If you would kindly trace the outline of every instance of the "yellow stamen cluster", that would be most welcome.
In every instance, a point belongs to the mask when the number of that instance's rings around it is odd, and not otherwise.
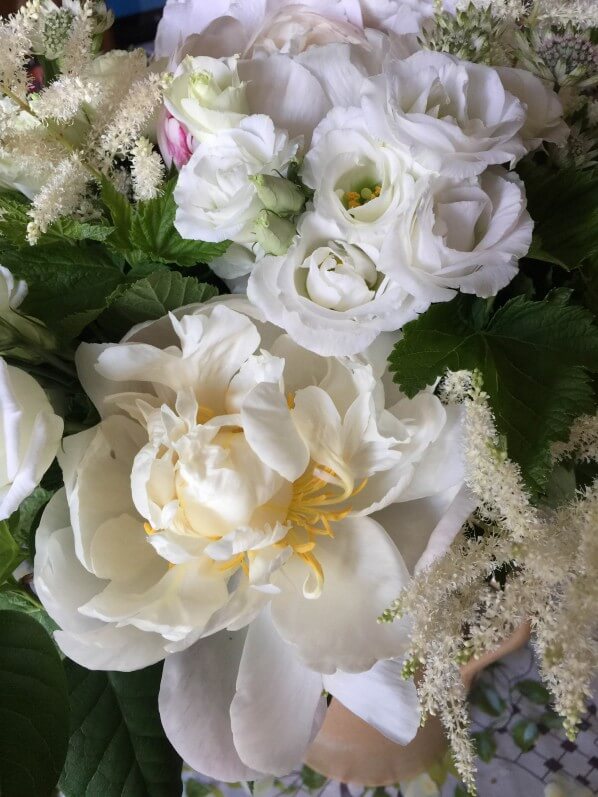
[[[354,191],[348,191],[343,195],[342,199],[344,206],[348,209],[354,209],[362,206],[368,202],[380,196],[381,190],[381,185],[376,185],[373,190],[365,186],[360,192]]]
[[[351,513],[353,507],[347,506],[341,509],[333,509],[359,493],[366,485],[367,479],[363,480],[356,488],[342,487],[340,479],[332,469],[314,464],[294,483],[292,498],[287,512],[286,523],[292,527],[286,537],[276,544],[282,547],[289,546],[313,570],[320,592],[323,585],[324,579],[322,566],[313,552],[316,546],[316,537],[321,536],[335,537],[331,524],[341,521]]]

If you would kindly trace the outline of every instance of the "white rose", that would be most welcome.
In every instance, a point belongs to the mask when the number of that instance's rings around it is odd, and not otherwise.
[[[337,42],[365,42],[362,17],[359,4],[352,0],[267,0],[261,3],[236,2],[232,0],[218,0],[208,3],[202,0],[168,0],[157,33],[155,47],[157,56],[172,56],[189,35],[197,36],[197,51],[219,57],[239,53],[249,57],[256,52],[274,52],[299,53],[311,46]]]
[[[449,301],[457,290],[483,297],[493,296],[513,279],[518,269],[518,259],[526,254],[531,243],[533,223],[526,209],[526,199],[522,183],[516,176],[499,167],[492,167],[478,177],[465,182],[439,178],[421,182],[419,201],[414,204],[412,212],[403,216],[387,238],[381,252],[380,268],[421,301]]]
[[[334,109],[315,131],[313,146],[304,159],[301,175],[306,185],[314,190],[313,204],[317,214],[336,223],[346,241],[365,247],[379,247],[389,227],[410,204],[414,194],[415,178],[412,172],[413,163],[408,153],[382,143],[367,132],[363,115],[359,109]]]
[[[401,35],[406,34],[417,34],[421,32],[423,22],[434,16],[435,6],[434,0],[360,0],[364,21],[367,26]]]
[[[256,218],[263,206],[258,197],[255,185],[250,179],[252,175],[284,172],[297,150],[297,145],[289,140],[287,134],[276,129],[270,118],[259,114],[243,118],[238,127],[208,138],[198,147],[189,161],[181,170],[174,194],[177,207],[175,226],[184,238],[211,241],[229,240],[248,247],[254,242],[254,226]]]
[[[370,249],[368,254],[358,246],[346,242],[337,226],[318,214],[308,213],[303,218],[299,228],[299,237],[286,255],[278,258],[265,258],[256,264],[249,278],[248,296],[270,321],[285,329],[297,343],[321,355],[351,355],[362,351],[373,342],[380,332],[399,329],[424,309],[400,285],[377,269],[377,253]]]
[[[385,399],[380,372],[366,353],[358,360],[321,358],[302,349],[285,334],[258,319],[246,299],[228,297],[137,327],[119,344],[83,344],[77,355],[79,376],[103,418],[97,427],[67,438],[60,458],[66,484],[46,508],[37,535],[34,584],[47,610],[62,629],[55,638],[67,656],[89,668],[131,670],[165,658],[159,708],[167,735],[189,765],[219,780],[232,781],[288,772],[300,762],[324,714],[323,687],[393,740],[405,743],[417,732],[418,714],[414,685],[401,681],[399,660],[408,645],[407,622],[377,625],[375,619],[403,587],[439,520],[451,517],[452,537],[472,508],[461,498],[460,415],[457,407],[444,407],[430,391],[406,400],[394,385]]]
[[[541,145],[543,141],[549,141],[560,146],[566,142],[569,134],[569,129],[563,118],[563,107],[559,98],[552,88],[547,87],[540,79],[527,70],[507,67],[498,67],[497,71],[505,88],[522,103],[526,113],[525,122],[520,133],[528,151],[532,151]]]
[[[431,170],[458,177],[480,173],[489,165],[515,162],[527,152],[519,133],[525,122],[525,110],[517,98],[506,90],[496,69],[483,65],[463,61],[444,53],[420,51],[403,60],[388,61],[384,75],[374,79],[375,88],[364,100],[364,107],[372,132],[391,143],[409,147],[417,160]]]
[[[202,56],[194,57],[186,56],[174,73],[173,79],[164,96],[164,103],[168,112],[182,124],[197,144],[208,135],[238,126],[242,119],[249,114],[245,85],[241,81],[237,73],[237,59],[218,59]]]
[[[0,419],[2,430],[0,438],[0,519],[7,519],[34,490],[57,454],[63,430],[63,421],[54,412],[46,395],[34,378],[19,368],[7,365],[4,359],[0,357]]]

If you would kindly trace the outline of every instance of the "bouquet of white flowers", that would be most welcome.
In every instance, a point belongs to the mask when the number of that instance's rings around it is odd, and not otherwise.
[[[303,761],[333,698],[400,745],[410,742],[426,714],[441,715],[460,775],[473,793],[475,763],[459,666],[495,648],[522,623],[530,621],[541,670],[569,734],[575,734],[598,660],[594,611],[598,595],[598,417],[595,410],[598,362],[598,8],[589,2],[490,0],[168,0],[150,62],[143,51],[98,51],[111,16],[101,2],[33,0],[0,24],[0,588],[0,785],[4,797],[46,797],[58,784],[66,797],[174,797],[180,794],[181,760],[219,781],[247,781],[286,773]],[[32,65],[44,70],[41,85],[31,86]]]

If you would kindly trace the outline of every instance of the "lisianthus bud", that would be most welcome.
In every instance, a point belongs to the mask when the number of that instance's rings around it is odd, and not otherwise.
[[[263,209],[256,219],[255,226],[255,234],[257,242],[262,246],[266,253],[278,256],[285,254],[289,248],[296,233],[295,225],[287,219],[282,218],[269,210]]]
[[[280,216],[298,213],[302,210],[305,203],[305,195],[299,186],[287,179],[279,176],[264,174],[251,175],[250,179],[255,185],[257,194],[266,209],[275,213]]]

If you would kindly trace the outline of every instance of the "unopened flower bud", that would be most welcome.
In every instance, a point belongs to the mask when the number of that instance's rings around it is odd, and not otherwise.
[[[264,209],[260,213],[256,219],[254,232],[258,243],[262,246],[266,253],[278,256],[285,254],[289,248],[296,233],[296,228],[291,222],[283,218],[268,210]]]
[[[258,197],[266,209],[279,215],[287,215],[299,213],[305,204],[305,196],[298,185],[283,177],[265,174],[259,174],[249,177],[255,186]]]

